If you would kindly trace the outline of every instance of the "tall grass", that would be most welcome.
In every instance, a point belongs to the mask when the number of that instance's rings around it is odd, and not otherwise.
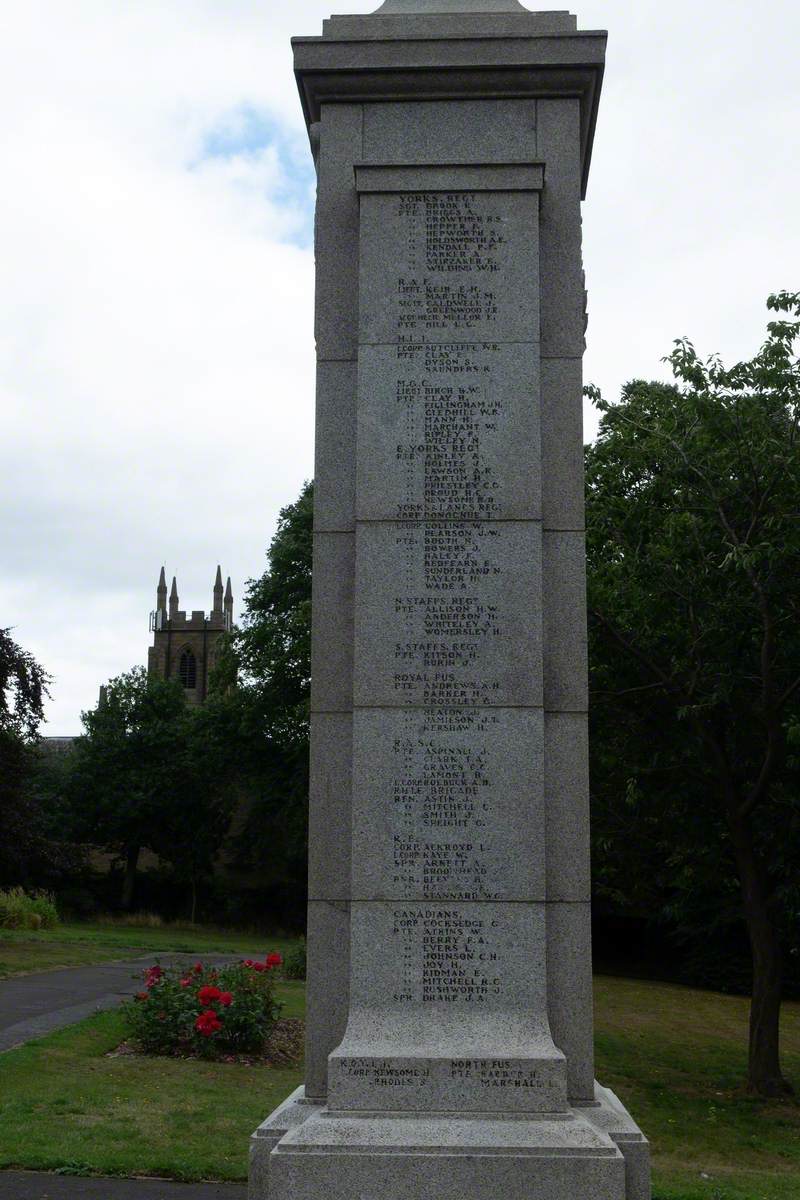
[[[96,923],[107,926],[117,926],[154,929],[163,927],[165,923],[159,914],[145,912],[132,913],[120,915],[106,914],[95,918]]]
[[[59,923],[59,917],[52,895],[43,891],[33,891],[27,894],[22,887],[14,887],[0,891],[0,928],[34,930],[55,928]]]

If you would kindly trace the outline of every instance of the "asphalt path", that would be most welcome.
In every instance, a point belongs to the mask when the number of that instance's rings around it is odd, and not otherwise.
[[[236,1184],[184,1184],[152,1179],[109,1179],[67,1176],[32,1172],[0,1171],[0,1200],[91,1200],[246,1200],[247,1186]]]
[[[143,988],[142,972],[157,959],[164,966],[172,965],[187,966],[197,961],[197,954],[151,955],[143,957],[95,965],[62,969],[15,977],[0,982],[0,1052],[4,1051],[79,1021],[101,1010],[111,1009]],[[202,955],[203,964],[218,965],[238,960],[238,956]],[[6,1195],[0,1189],[0,1198]]]

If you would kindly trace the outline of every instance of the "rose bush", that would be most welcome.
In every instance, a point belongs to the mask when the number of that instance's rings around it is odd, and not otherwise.
[[[147,1053],[160,1055],[191,1054],[212,1058],[236,1054],[256,1054],[262,1051],[282,1007],[274,998],[275,971],[282,961],[280,955],[270,954],[262,963],[251,960],[235,965],[218,968],[205,967],[200,961],[191,969],[164,969],[158,963],[144,972],[144,989],[123,1008],[131,1038]]]

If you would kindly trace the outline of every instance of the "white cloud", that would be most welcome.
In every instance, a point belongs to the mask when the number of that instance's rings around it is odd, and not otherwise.
[[[590,0],[578,8],[581,26],[609,28],[608,58],[584,222],[590,317],[586,374],[612,398],[627,378],[670,376],[660,361],[678,337],[688,334],[703,355],[718,351],[730,361],[752,356],[763,339],[767,317],[764,303],[769,292],[800,287],[800,233],[796,200],[800,178],[796,148],[796,115],[800,108],[800,83],[795,60],[800,27],[800,9],[790,0],[768,0],[756,10],[739,0],[698,4],[686,0],[602,3]],[[588,415],[589,431],[595,428],[594,414]]]
[[[76,732],[78,711],[94,703],[100,682],[146,657],[148,614],[159,566],[177,571],[185,608],[207,607],[217,560],[232,574],[238,600],[245,577],[259,572],[279,507],[293,499],[312,470],[313,364],[313,260],[308,240],[312,179],[299,101],[291,71],[290,35],[318,33],[330,9],[367,12],[378,0],[297,0],[291,5],[244,0],[28,0],[4,7],[0,45],[0,128],[5,182],[0,193],[0,512],[0,617],[56,676],[49,733]],[[630,375],[656,375],[673,338],[688,332],[701,348],[734,357],[752,354],[762,333],[766,292],[798,283],[796,119],[800,99],[795,57],[800,18],[792,0],[765,0],[756,13],[742,2],[590,0],[578,7],[580,26],[610,28],[609,59],[584,224],[591,317],[586,374],[612,396]]]
[[[287,44],[277,45],[263,5],[33,3],[13,13],[13,36],[6,39],[0,103],[6,184],[0,197],[0,249],[5,283],[0,300],[1,501],[3,510],[1,616],[56,676],[50,732],[75,732],[78,711],[94,702],[99,682],[145,657],[151,591],[162,561],[177,572],[187,607],[207,606],[217,560],[233,575],[240,596],[245,576],[259,572],[277,511],[312,472],[313,347],[312,324],[313,262],[309,245],[297,245],[308,219],[281,199],[287,183],[280,154],[305,155],[299,110],[281,127],[290,107]],[[243,106],[274,123],[274,140],[229,155],[203,158],[205,139],[241,125]]]

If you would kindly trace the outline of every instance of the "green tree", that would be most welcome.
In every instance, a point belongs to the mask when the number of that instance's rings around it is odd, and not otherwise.
[[[62,865],[58,846],[50,842],[46,817],[30,787],[37,760],[36,745],[50,678],[36,659],[15,642],[9,629],[0,629],[0,884],[36,885],[50,881]]]
[[[27,741],[34,740],[43,717],[44,700],[49,696],[48,687],[51,679],[33,656],[18,645],[11,636],[11,630],[0,628],[0,731],[16,736]]]
[[[258,866],[268,860],[283,864],[287,881],[304,888],[307,841],[307,812],[309,733],[313,484],[306,482],[296,502],[285,507],[280,513],[277,529],[267,553],[267,568],[259,578],[248,581],[242,625],[232,634],[214,682],[217,689],[231,691],[236,680],[234,703],[238,706],[242,769],[248,777],[247,789],[252,798],[247,820],[238,841],[240,863]]]
[[[184,785],[177,794],[167,820],[161,825],[157,853],[172,864],[177,878],[189,886],[191,898],[191,921],[195,920],[198,903],[198,886],[214,874],[214,868],[230,830],[233,814],[240,799],[239,784],[244,776],[243,761],[241,707],[235,694],[215,692],[212,688],[204,705],[187,711],[188,720],[184,734]]]
[[[754,359],[726,368],[717,357],[701,362],[689,341],[678,341],[669,359],[677,384],[632,382],[615,405],[588,389],[603,414],[597,443],[587,449],[587,537],[596,784],[605,792],[596,812],[602,839],[633,826],[636,843],[650,854],[637,873],[641,893],[670,870],[677,903],[702,893],[715,895],[720,912],[730,909],[735,879],[751,946],[753,979],[749,1047],[748,1086],[764,1096],[789,1092],[779,1064],[779,1028],[784,950],[797,928],[800,735],[800,453],[800,367],[795,350],[800,328],[800,296],[781,292],[767,304],[783,317],[769,323],[767,340]],[[629,888],[605,859],[604,883],[610,890]]]
[[[98,708],[82,715],[86,734],[75,743],[72,776],[73,811],[86,840],[119,847],[125,861],[122,906],[128,910],[133,904],[136,872],[141,849],[148,848],[172,865],[178,879],[191,887],[193,916],[196,906],[198,881],[210,872],[229,823],[231,802],[221,762],[230,760],[231,750],[222,747],[213,722],[205,709],[190,710],[180,683],[151,677],[140,666],[111,681]]]

